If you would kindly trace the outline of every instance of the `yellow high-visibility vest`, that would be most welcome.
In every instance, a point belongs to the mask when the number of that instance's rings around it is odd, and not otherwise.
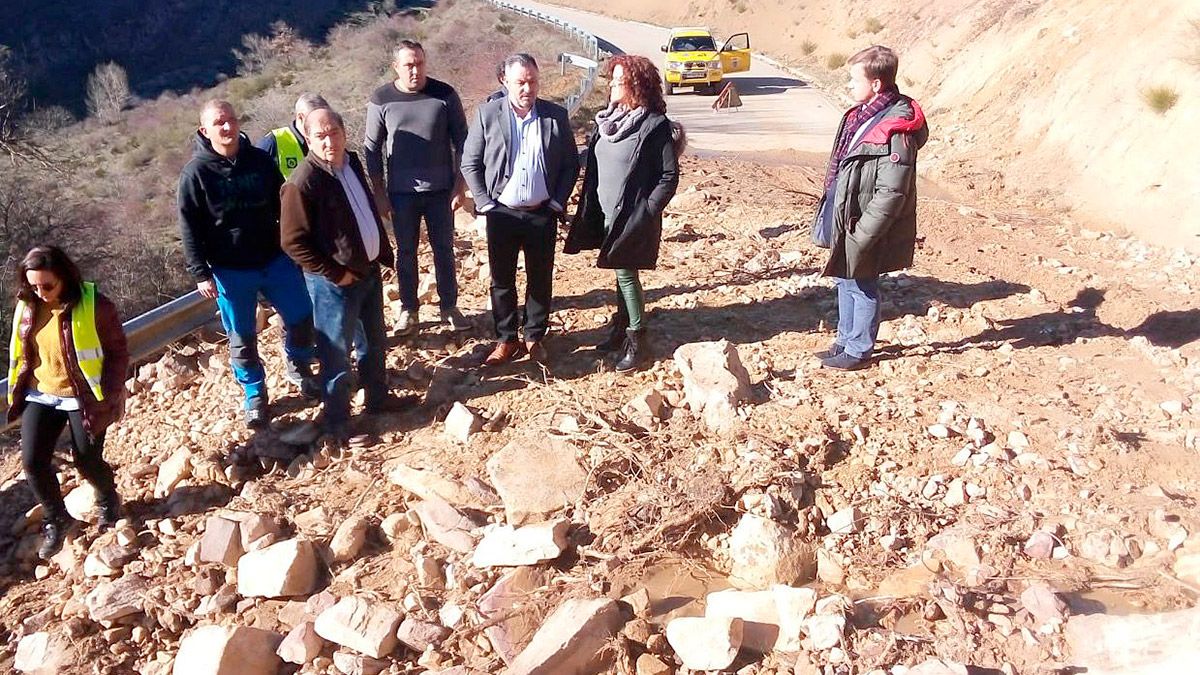
[[[96,399],[100,401],[105,400],[101,385],[103,369],[103,352],[96,325],[96,291],[94,282],[82,282],[82,297],[71,310],[71,320],[73,345],[79,366]],[[24,363],[23,344],[20,334],[21,325],[27,312],[32,311],[26,302],[18,300],[13,319],[13,327],[10,343],[10,352],[8,402],[11,407],[14,401],[13,390]]]
[[[271,135],[275,138],[278,167],[285,181],[304,159],[305,154],[299,141],[290,127],[283,127],[271,131]]]

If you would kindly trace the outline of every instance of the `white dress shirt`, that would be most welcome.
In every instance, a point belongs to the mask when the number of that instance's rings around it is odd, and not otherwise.
[[[378,258],[380,251],[380,240],[378,226],[369,202],[367,193],[358,177],[348,163],[344,161],[341,167],[335,169],[335,173],[350,203],[355,216],[363,245],[369,260],[373,261]]]

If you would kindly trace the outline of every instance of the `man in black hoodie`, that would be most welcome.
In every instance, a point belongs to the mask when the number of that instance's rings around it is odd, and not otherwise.
[[[197,289],[204,297],[216,299],[229,341],[232,369],[245,394],[244,411],[247,426],[258,427],[268,420],[265,374],[256,346],[256,306],[260,292],[274,305],[284,322],[288,377],[308,395],[316,390],[310,371],[313,354],[312,308],[300,269],[281,251],[279,226],[281,174],[268,154],[254,147],[240,130],[236,113],[229,102],[212,99],[202,108],[193,157],[182,171],[178,191],[181,234],[187,268],[197,282]]]

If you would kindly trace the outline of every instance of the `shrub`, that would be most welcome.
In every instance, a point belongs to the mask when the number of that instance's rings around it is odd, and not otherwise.
[[[868,33],[877,33],[883,29],[883,25],[881,21],[874,17],[869,17],[864,24],[864,31]]]
[[[242,105],[247,101],[262,94],[274,84],[275,78],[267,74],[252,75],[229,79],[227,86],[228,95],[235,106]]]
[[[1146,88],[1142,92],[1142,97],[1145,103],[1156,113],[1162,115],[1173,107],[1178,102],[1179,96],[1178,92],[1171,87],[1158,85]]]
[[[818,46],[816,43],[809,39],[805,39],[801,44],[801,49],[803,54],[807,56],[813,54],[816,50]]]
[[[264,71],[270,65],[277,65],[281,67],[290,67],[295,65],[299,59],[311,53],[312,45],[298,35],[292,27],[281,21],[276,21],[271,26],[271,33],[268,37],[251,33],[242,37],[243,49],[231,50],[239,63],[237,70],[239,75],[250,75]]]
[[[842,53],[837,52],[829,54],[826,58],[825,65],[830,70],[837,70],[845,66],[848,57]]]

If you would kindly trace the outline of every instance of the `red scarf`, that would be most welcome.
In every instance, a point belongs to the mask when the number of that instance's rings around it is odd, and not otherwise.
[[[852,140],[863,125],[877,114],[894,104],[900,97],[899,91],[892,89],[880,93],[872,100],[866,104],[853,107],[845,113],[841,131],[830,159],[824,183],[824,189],[827,194],[836,181],[839,166],[841,162],[848,154]]]

